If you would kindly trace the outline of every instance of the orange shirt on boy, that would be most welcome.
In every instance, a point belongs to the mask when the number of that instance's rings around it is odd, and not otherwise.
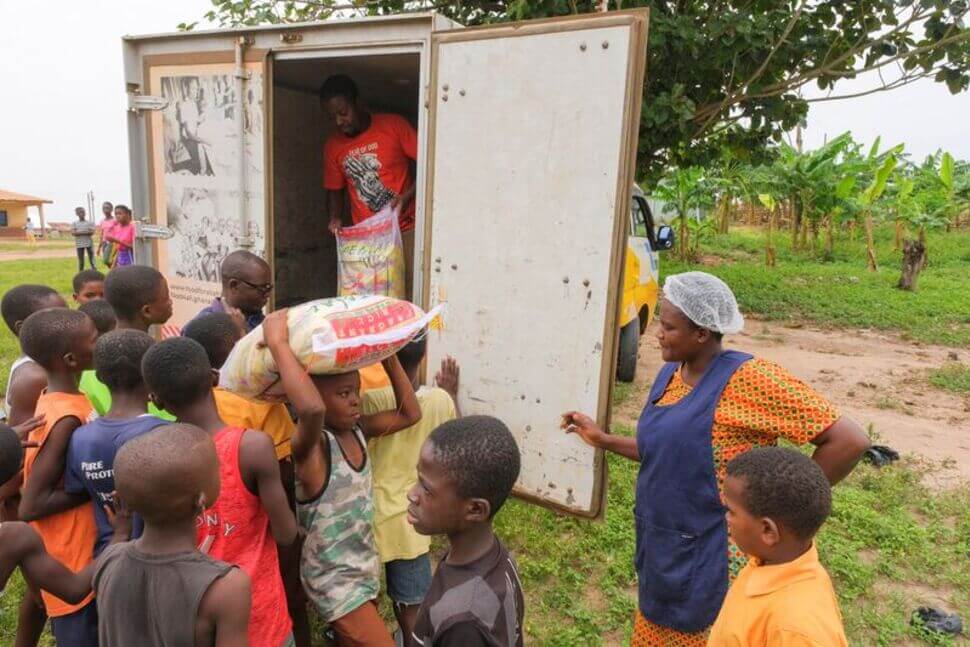
[[[842,647],[847,646],[840,609],[830,578],[818,559],[817,549],[814,544],[807,552],[791,562],[773,565],[759,565],[753,557],[741,571],[728,592],[720,612],[710,632],[708,647],[738,647],[749,646],[782,647]]]
[[[295,425],[284,403],[256,402],[221,388],[216,388],[213,392],[215,401],[220,417],[227,425],[265,432],[273,442],[278,462],[292,456],[291,439],[295,429]]]
[[[78,572],[92,561],[97,529],[92,507],[89,502],[76,507],[30,523],[42,538],[47,552],[73,572]],[[75,417],[84,425],[91,416],[93,409],[85,394],[49,393],[45,391],[38,400],[35,415],[46,415],[45,426],[30,433],[30,440],[37,443],[39,447],[26,449],[24,460],[24,482],[29,482],[34,462],[55,424],[67,417]],[[74,613],[87,605],[93,597],[93,593],[77,604],[69,604],[45,591],[40,591],[49,617],[58,617]]]
[[[417,133],[408,121],[399,115],[382,113],[371,113],[371,125],[366,130],[351,138],[338,131],[329,136],[324,147],[323,188],[335,191],[348,187],[353,223],[357,224],[385,208],[393,199],[407,191],[413,184],[409,161],[417,160]],[[412,200],[399,219],[401,231],[407,231],[414,228],[415,204]]]

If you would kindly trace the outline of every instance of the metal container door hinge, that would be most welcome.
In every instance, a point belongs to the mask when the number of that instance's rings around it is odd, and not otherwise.
[[[160,239],[165,240],[174,237],[174,231],[166,226],[148,223],[137,222],[136,225],[136,238],[143,239]]]
[[[168,99],[160,96],[146,95],[134,92],[127,93],[128,103],[128,109],[130,112],[137,113],[144,111],[155,111],[165,109],[169,103]]]

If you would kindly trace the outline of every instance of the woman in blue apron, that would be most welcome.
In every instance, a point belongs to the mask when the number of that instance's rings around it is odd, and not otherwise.
[[[728,460],[756,446],[775,445],[780,437],[798,444],[811,443],[816,446],[813,456],[833,484],[846,476],[870,444],[864,431],[811,388],[774,363],[722,347],[722,335],[740,332],[744,322],[731,289],[722,280],[701,271],[669,276],[664,285],[657,336],[664,361],[639,420],[635,438],[609,435],[584,414],[570,411],[564,415],[564,429],[580,436],[586,443],[640,462],[634,513],[636,532],[635,566],[638,577],[638,607],[632,645],[691,647],[706,645],[708,629],[716,617],[730,583],[747,560],[728,536],[720,492]]]

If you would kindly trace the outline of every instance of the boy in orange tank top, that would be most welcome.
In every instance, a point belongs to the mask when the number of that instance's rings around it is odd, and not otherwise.
[[[62,486],[67,448],[73,432],[88,420],[92,412],[91,404],[77,388],[81,373],[92,366],[93,349],[98,333],[93,321],[83,313],[63,308],[52,308],[36,312],[27,318],[20,330],[20,341],[24,353],[45,369],[48,379],[47,388],[38,399],[35,415],[45,415],[45,425],[30,434],[30,441],[37,446],[28,448],[24,463],[24,488],[19,510],[20,519],[30,522],[41,537],[48,552],[72,571],[78,572],[91,562],[97,532],[92,508],[87,505],[88,496],[65,493]],[[89,595],[79,603],[73,605],[43,590],[42,595],[57,644],[84,647],[97,647],[97,615],[93,597]]]
[[[249,628],[249,639],[252,646],[278,647],[292,643],[292,624],[287,612],[287,604],[279,568],[277,546],[290,547],[297,539],[296,520],[288,505],[273,444],[266,434],[253,430],[229,426],[220,417],[213,395],[213,387],[217,373],[213,370],[203,347],[194,340],[183,337],[173,337],[158,343],[146,353],[142,363],[143,374],[155,404],[175,415],[180,423],[195,425],[213,437],[219,457],[221,484],[220,496],[197,520],[199,548],[213,558],[239,566],[252,579],[252,609]]]

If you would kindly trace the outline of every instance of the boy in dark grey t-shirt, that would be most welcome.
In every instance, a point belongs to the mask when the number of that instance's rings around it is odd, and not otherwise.
[[[136,540],[108,547],[99,557],[93,579],[99,614],[99,640],[101,647],[127,647],[135,644],[150,647],[186,645],[246,646],[251,600],[250,579],[243,571],[200,553],[196,546],[196,518],[219,496],[219,465],[212,437],[193,425],[175,424],[157,428],[124,444],[114,460],[115,502],[140,514],[145,524],[142,536]]]
[[[471,416],[444,423],[434,430],[422,446],[417,468],[418,481],[408,494],[408,520],[420,534],[447,534],[451,546],[439,565],[419,612],[412,641],[425,647],[474,647],[478,645],[501,647],[521,647],[523,643],[524,598],[515,563],[493,532],[492,520],[510,493],[520,471],[520,454],[514,438],[503,422],[489,416]]]

